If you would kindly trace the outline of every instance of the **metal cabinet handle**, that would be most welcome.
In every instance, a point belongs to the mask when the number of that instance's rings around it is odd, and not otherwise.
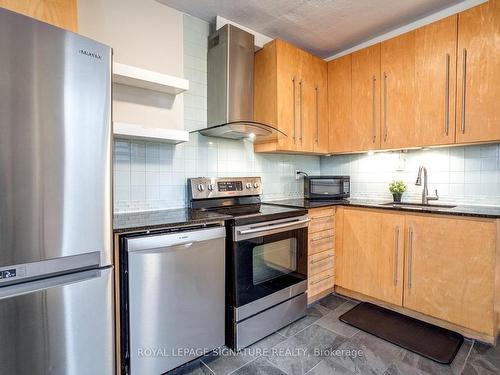
[[[318,280],[311,282],[311,285],[314,285],[324,281],[332,277],[333,277],[333,275],[329,275],[325,277],[319,280]]]
[[[295,79],[295,75],[292,79],[293,89],[292,88],[293,98],[293,137],[294,145],[296,142],[296,101],[296,96]]]
[[[395,229],[394,238],[394,273],[393,271],[394,277],[394,286],[397,286],[398,280],[398,266],[399,238],[399,227],[398,225]]]
[[[320,143],[319,142],[319,90],[318,86],[315,87],[316,101],[316,144]]]
[[[409,245],[408,250],[409,248],[408,257],[408,289],[411,289],[412,283],[412,266],[413,246],[413,230],[411,227],[408,229],[409,241]]]
[[[311,264],[314,264],[319,263],[325,260],[329,259],[333,257],[333,254],[330,254],[325,257],[320,259],[314,260],[311,261]]]
[[[383,84],[384,90],[383,112],[384,116],[384,142],[387,142],[388,135],[387,116],[387,81],[388,75],[385,71],[384,74],[384,86]]]
[[[376,93],[376,77],[377,76],[373,75],[372,80],[372,142],[375,143],[376,139],[376,97],[375,99]]]
[[[302,80],[300,80],[299,83],[299,90],[300,108],[300,135],[299,139],[301,142],[302,144],[303,136],[303,100],[302,102],[303,94],[303,87]]]
[[[450,72],[450,54],[446,54],[445,69],[445,93],[444,114],[444,131],[447,137],[449,134],[449,94]]]
[[[303,220],[298,220],[290,222],[278,224],[262,226],[245,230],[240,230],[237,232],[241,235],[242,235],[261,232],[268,230],[272,230],[276,229],[285,228],[292,226],[305,224],[309,222],[311,220],[309,219],[305,219]]]
[[[467,67],[466,69],[467,63],[467,50],[465,47],[463,50],[462,77],[462,88],[461,99],[462,103],[461,114],[461,130],[462,134],[465,134],[465,116],[466,94],[466,79]]]

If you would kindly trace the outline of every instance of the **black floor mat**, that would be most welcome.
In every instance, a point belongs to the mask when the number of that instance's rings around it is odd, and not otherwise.
[[[398,313],[366,302],[362,302],[352,309],[340,316],[341,321],[408,350],[442,364],[450,364],[454,359],[464,340],[463,336],[457,333]]]

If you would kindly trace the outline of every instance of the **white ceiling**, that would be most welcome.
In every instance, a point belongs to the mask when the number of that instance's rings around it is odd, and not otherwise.
[[[218,15],[273,38],[280,38],[290,42],[321,57],[327,57],[404,25],[463,1],[464,0],[156,0],[173,8],[212,23]]]

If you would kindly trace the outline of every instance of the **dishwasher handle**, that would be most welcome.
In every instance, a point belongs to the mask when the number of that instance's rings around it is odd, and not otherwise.
[[[226,234],[225,227],[219,227],[195,230],[191,230],[181,231],[173,233],[148,235],[140,236],[126,239],[126,247],[128,252],[143,251],[161,248],[179,246],[189,246],[195,243],[210,240],[221,238],[225,238]]]

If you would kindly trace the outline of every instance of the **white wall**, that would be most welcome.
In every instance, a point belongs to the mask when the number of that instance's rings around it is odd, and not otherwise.
[[[78,2],[78,32],[81,34],[111,46],[114,52],[114,61],[175,76],[183,77],[183,14],[153,0],[83,0]],[[113,113],[114,121],[140,124],[150,127],[165,127],[175,129],[184,129],[183,95],[174,96],[120,85],[114,85],[114,98]]]

